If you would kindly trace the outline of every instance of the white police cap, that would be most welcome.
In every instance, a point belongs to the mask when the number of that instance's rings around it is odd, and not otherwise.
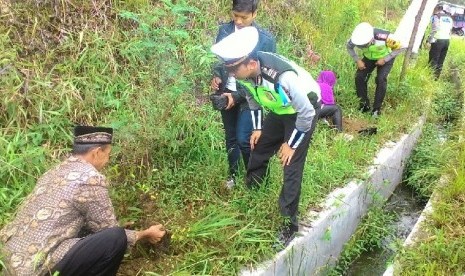
[[[363,22],[357,25],[352,33],[351,38],[352,43],[358,46],[364,45],[368,43],[373,39],[374,35],[374,29],[370,24],[366,22]]]
[[[211,47],[211,51],[216,55],[224,62],[225,66],[233,66],[238,64],[247,58],[254,50],[258,43],[259,37],[258,31],[255,27],[249,26],[251,27],[245,27],[229,35]]]

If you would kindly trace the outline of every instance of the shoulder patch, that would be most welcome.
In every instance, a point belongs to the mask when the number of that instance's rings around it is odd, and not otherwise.
[[[262,70],[262,74],[264,74],[274,80],[275,80],[278,74],[278,71],[274,69],[269,67],[264,67],[264,66],[260,69]]]
[[[378,33],[376,38],[381,39],[385,39],[383,40],[387,39],[388,35],[389,34],[382,33]]]

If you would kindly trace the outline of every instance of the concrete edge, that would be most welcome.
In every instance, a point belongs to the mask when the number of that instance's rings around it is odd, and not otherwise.
[[[327,265],[331,265],[336,262],[345,244],[355,231],[361,219],[366,213],[373,202],[387,200],[401,180],[405,163],[421,133],[425,119],[423,115],[409,133],[402,136],[398,142],[388,142],[378,153],[374,160],[373,165],[368,168],[368,176],[366,180],[358,180],[350,181],[345,187],[336,189],[327,196],[323,204],[323,209],[313,221],[309,227],[304,227],[299,232],[299,237],[295,238],[287,248],[275,255],[272,259],[261,264],[254,268],[243,269],[240,274],[244,276],[253,275],[310,275],[321,274]]]

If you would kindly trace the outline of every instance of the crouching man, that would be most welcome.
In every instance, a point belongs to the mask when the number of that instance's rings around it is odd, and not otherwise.
[[[33,191],[23,203],[13,221],[6,225],[0,232],[0,240],[7,275],[53,275],[57,272],[61,275],[116,275],[118,269],[128,245],[133,245],[138,241],[144,239],[152,243],[158,242],[165,234],[163,226],[159,224],[142,231],[126,230],[118,226],[108,191],[109,185],[106,179],[100,172],[109,161],[113,130],[109,128],[78,126],[75,130],[73,153],[69,158],[44,174],[38,181]]]

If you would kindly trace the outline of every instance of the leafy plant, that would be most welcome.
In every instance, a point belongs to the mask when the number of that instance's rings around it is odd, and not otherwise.
[[[365,252],[368,252],[374,249],[381,247],[383,240],[390,235],[392,235],[393,230],[390,222],[394,219],[394,215],[385,211],[382,206],[378,205],[369,210],[367,214],[359,225],[356,231],[349,241],[344,247],[335,267],[331,268],[328,272],[329,275],[344,275],[354,260],[355,260]]]

